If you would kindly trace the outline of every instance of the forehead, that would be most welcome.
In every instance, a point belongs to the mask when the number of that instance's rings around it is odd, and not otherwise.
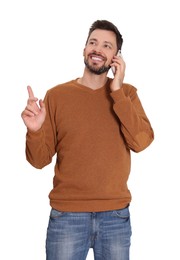
[[[114,32],[106,30],[98,29],[94,30],[91,34],[90,33],[89,40],[94,39],[95,39],[100,42],[109,42],[113,44],[114,45],[116,45],[116,36]]]

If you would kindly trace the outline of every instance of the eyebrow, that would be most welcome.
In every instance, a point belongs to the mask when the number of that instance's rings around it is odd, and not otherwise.
[[[89,38],[89,41],[94,40],[92,41],[97,41],[97,39],[95,38]]]
[[[113,44],[111,42],[105,41],[105,43],[110,45],[113,46]]]
[[[97,42],[98,40],[95,38],[89,38],[89,41],[93,41],[92,40]],[[106,41],[103,42],[107,44],[108,44],[112,46],[114,45],[110,42]]]

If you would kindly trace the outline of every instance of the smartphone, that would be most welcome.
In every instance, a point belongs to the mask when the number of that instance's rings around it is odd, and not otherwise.
[[[115,68],[116,67],[112,66],[111,69],[113,73],[114,75],[115,73]],[[117,56],[122,57],[120,49],[117,53]]]

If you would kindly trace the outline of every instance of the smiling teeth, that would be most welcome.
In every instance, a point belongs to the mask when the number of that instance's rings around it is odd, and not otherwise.
[[[96,60],[101,61],[102,59],[101,58],[93,57],[91,58],[94,60]]]

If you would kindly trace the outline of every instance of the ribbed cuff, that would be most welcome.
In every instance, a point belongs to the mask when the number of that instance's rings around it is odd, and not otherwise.
[[[37,139],[41,137],[44,133],[43,132],[43,128],[41,127],[40,129],[36,131],[32,131],[28,129],[27,131],[27,135],[28,137],[37,138]]]
[[[112,91],[110,94],[113,99],[115,103],[121,101],[122,99],[122,101],[126,99],[126,97],[124,93],[123,88],[121,88],[115,91]]]

